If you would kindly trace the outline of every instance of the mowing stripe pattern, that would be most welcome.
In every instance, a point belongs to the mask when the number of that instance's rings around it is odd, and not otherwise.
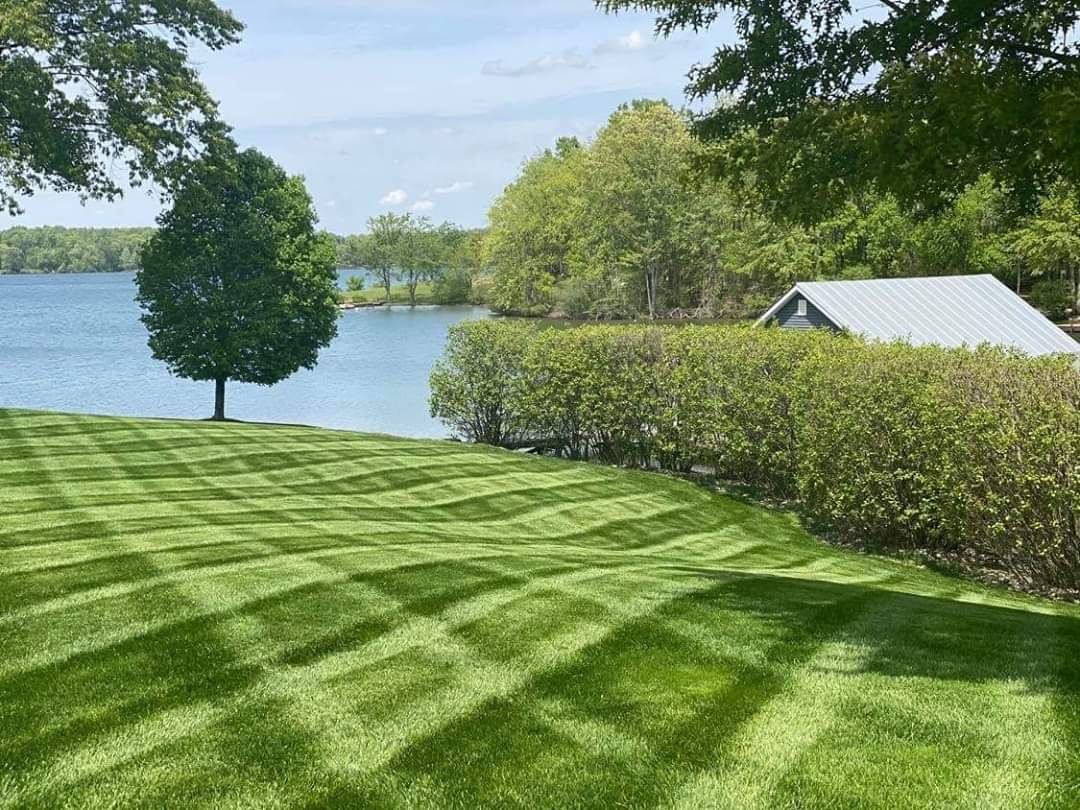
[[[763,807],[1073,808],[1080,806],[1080,610],[953,580],[906,564],[832,549],[809,537],[793,518],[660,476],[523,456],[484,448],[298,428],[120,419],[0,410],[0,807]]]

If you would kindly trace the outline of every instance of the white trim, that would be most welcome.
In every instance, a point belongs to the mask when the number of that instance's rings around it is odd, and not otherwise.
[[[795,295],[799,293],[799,286],[797,283],[790,291],[783,296],[771,307],[755,322],[755,326],[761,326],[767,324]]]

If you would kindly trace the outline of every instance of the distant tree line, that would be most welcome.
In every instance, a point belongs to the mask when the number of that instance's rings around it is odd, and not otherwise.
[[[1074,187],[1057,182],[1025,210],[1010,190],[984,175],[937,212],[901,204],[895,195],[862,190],[812,225],[781,219],[750,179],[735,185],[707,171],[711,147],[694,138],[687,118],[664,102],[640,101],[620,107],[591,143],[566,138],[526,162],[519,176],[492,205],[482,258],[492,271],[491,304],[500,311],[529,315],[560,314],[576,318],[697,317],[737,318],[756,313],[795,281],[979,273],[992,273],[1031,296],[1049,314],[1060,318],[1075,309],[1080,287],[1080,206]]]
[[[139,267],[139,251],[154,232],[153,228],[71,228],[51,227],[14,227],[0,232],[0,273],[56,273],[134,271]]]

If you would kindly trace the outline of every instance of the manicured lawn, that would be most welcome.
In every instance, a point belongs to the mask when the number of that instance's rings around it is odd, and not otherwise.
[[[0,410],[0,806],[433,806],[1074,808],[1080,804],[1080,610],[973,586],[895,562],[830,549],[808,537],[792,519],[660,477],[457,445],[302,429],[129,420]]]

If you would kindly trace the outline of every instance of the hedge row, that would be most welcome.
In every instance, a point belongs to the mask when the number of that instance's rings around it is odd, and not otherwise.
[[[617,464],[686,471],[698,464],[716,469],[717,475],[799,503],[806,514],[841,537],[888,547],[970,552],[993,559],[1032,584],[1080,588],[1080,373],[1064,359],[1036,360],[995,349],[961,350],[875,344],[840,335],[720,326],[659,327],[590,326],[567,329],[513,321],[486,321],[453,328],[445,357],[432,374],[432,411],[464,439],[504,446],[538,445],[570,458],[593,458]]]

